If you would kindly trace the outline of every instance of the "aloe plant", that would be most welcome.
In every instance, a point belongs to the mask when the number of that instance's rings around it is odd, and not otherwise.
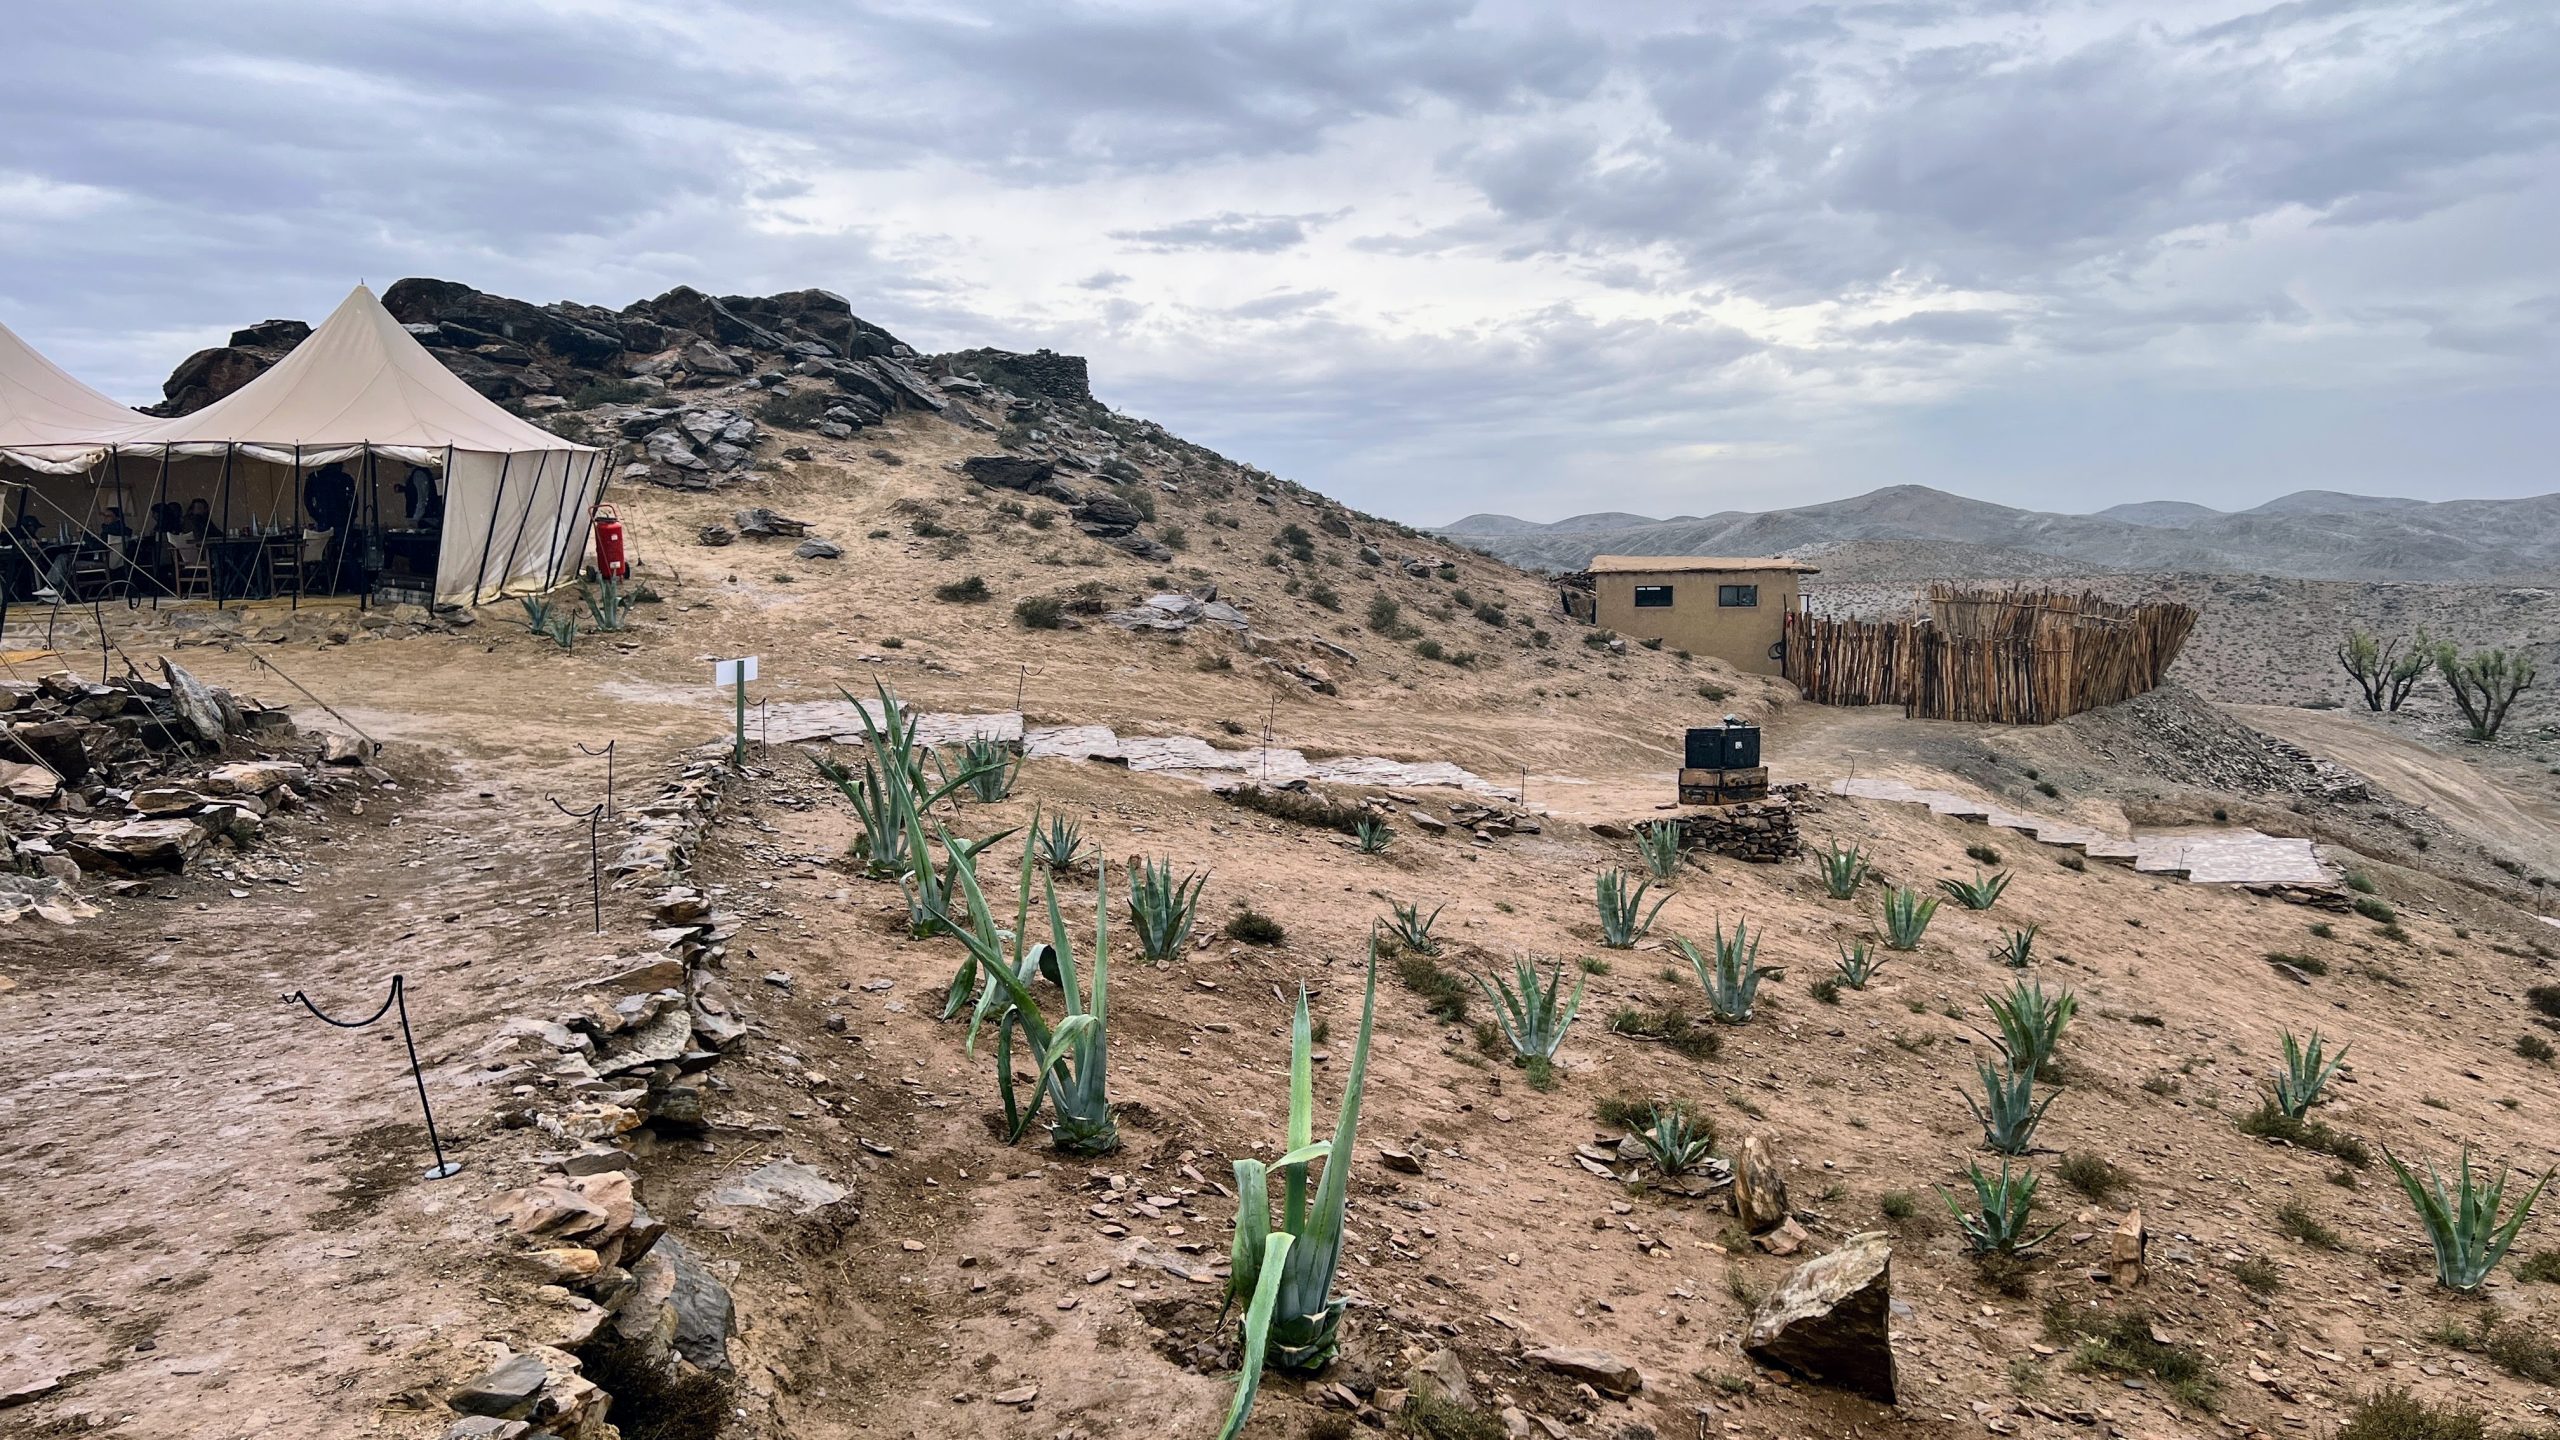
[[[1783,972],[1761,968],[1756,960],[1760,938],[1749,931],[1747,921],[1739,922],[1728,939],[1719,920],[1714,936],[1715,957],[1712,963],[1687,939],[1675,936],[1675,945],[1691,965],[1718,1020],[1732,1025],[1747,1022],[1753,1013],[1757,991],[1763,981]]]
[[[2013,1175],[2005,1158],[1996,1180],[1985,1174],[1977,1163],[1967,1165],[1977,1210],[1969,1213],[1942,1187],[1935,1187],[1964,1236],[1969,1249],[1978,1254],[2022,1255],[2063,1228],[2059,1223],[2032,1237],[2027,1233],[2039,1178],[2030,1171]]]
[[[601,579],[592,590],[582,586],[580,593],[598,631],[608,633],[622,631],[627,627],[619,580],[609,576]]]
[[[1405,950],[1425,956],[1437,955],[1441,948],[1431,932],[1444,906],[1437,907],[1426,917],[1420,913],[1418,903],[1390,902],[1392,918],[1387,927],[1391,937]]]
[[[1682,857],[1682,836],[1678,822],[1666,819],[1638,827],[1636,834],[1637,850],[1652,880],[1668,882],[1676,876]]]
[[[1378,854],[1387,851],[1393,839],[1393,832],[1385,823],[1374,817],[1363,815],[1355,821],[1353,835],[1358,852],[1364,854]]]
[[[1038,863],[1052,870],[1074,871],[1085,861],[1081,823],[1066,815],[1050,816],[1044,825],[1035,818],[1030,846]]]
[[[1665,1176],[1679,1176],[1702,1168],[1712,1157],[1714,1134],[1712,1126],[1696,1117],[1683,1105],[1656,1103],[1652,1109],[1648,1128],[1636,1134],[1654,1168]]]
[[[1986,1148],[2005,1155],[2025,1155],[2031,1151],[2035,1128],[2060,1092],[2048,1093],[2040,1103],[2034,1098],[2035,1072],[2010,1062],[1996,1067],[1986,1060],[1977,1062],[1978,1077],[1985,1093],[1981,1102],[1968,1093],[1963,1097],[1984,1132]]]
[[[1999,1028],[1997,1035],[1991,1036],[2011,1065],[2031,1076],[2041,1072],[2054,1054],[2060,1038],[2076,1014],[2076,995],[2068,989],[2048,998],[2040,981],[2031,984],[2021,978],[2003,995],[1983,997]]]
[[[2035,941],[2040,933],[2040,924],[2030,923],[2022,927],[2004,929],[1992,952],[1993,957],[2012,969],[2027,969],[2032,962]]]
[[[1939,888],[1967,909],[1977,911],[1988,910],[1997,902],[2011,879],[2009,871],[1996,872],[1986,878],[1977,865],[1973,879],[1969,881],[1941,878],[1937,883]]]
[[[976,1002],[964,1048],[973,1054],[980,1029],[992,1021],[997,1039],[994,1058],[1008,1144],[1022,1138],[1047,1102],[1054,1114],[1049,1133],[1054,1147],[1071,1154],[1098,1155],[1116,1148],[1119,1136],[1107,1094],[1109,955],[1107,873],[1098,877],[1090,995],[1083,992],[1071,939],[1057,902],[1053,879],[1044,874],[1041,881],[1051,938],[1044,944],[1028,943],[1033,863],[1027,846],[1019,866],[1017,912],[1010,931],[1000,928],[981,890],[974,854],[937,825],[950,866],[950,890],[961,899],[957,910],[945,909],[941,922],[961,939],[978,978]],[[1031,987],[1043,970],[1055,973],[1064,998],[1064,1014],[1052,1024]],[[1033,1061],[1029,1103],[1021,1101],[1014,1070],[1016,1036]],[[926,845],[921,815],[910,815],[911,843],[920,855]]]
[[[1924,897],[1909,887],[1894,887],[1887,892],[1883,907],[1886,946],[1889,950],[1908,952],[1917,949],[1940,902],[1935,897]]]
[[[1517,1058],[1524,1061],[1551,1060],[1561,1045],[1581,1003],[1587,977],[1578,974],[1576,988],[1569,1002],[1563,1002],[1561,984],[1562,958],[1555,959],[1546,980],[1540,981],[1534,957],[1524,955],[1515,960],[1512,978],[1496,977],[1492,984],[1470,971],[1470,977],[1494,1007],[1496,1022]]]
[[[1271,1166],[1250,1158],[1233,1162],[1239,1206],[1227,1300],[1246,1302],[1243,1324],[1244,1366],[1220,1440],[1234,1440],[1249,1415],[1265,1363],[1301,1373],[1319,1370],[1335,1355],[1345,1299],[1331,1294],[1344,1246],[1348,1179],[1373,1031],[1377,950],[1372,934],[1360,1030],[1332,1139],[1319,1142],[1313,1138],[1312,1027],[1303,987],[1293,1016],[1289,1119],[1285,1153]],[[1269,1171],[1280,1171],[1283,1192],[1281,1213],[1275,1225],[1270,1203]],[[1310,1194],[1310,1167],[1323,1160],[1323,1172]]]
[[[1877,976],[1885,962],[1876,952],[1870,939],[1862,937],[1840,943],[1837,977],[1840,982],[1854,989],[1863,990]]]
[[[2467,1145],[2460,1156],[2454,1191],[2449,1192],[2432,1163],[2428,1163],[2425,1184],[2385,1146],[2384,1155],[2419,1215],[2433,1250],[2438,1284],[2464,1294],[2477,1291],[2510,1248],[2554,1172],[2548,1171],[2502,1220],[2509,1172],[2502,1168],[2495,1182],[2475,1182]]]
[[[1816,856],[1816,866],[1831,899],[1849,900],[1872,867],[1861,848],[1854,845],[1842,848],[1835,840]]]
[[[860,822],[867,869],[874,876],[904,875],[924,853],[910,845],[909,817],[923,815],[973,778],[967,771],[937,787],[928,786],[910,712],[883,682],[877,686],[883,718],[874,723],[868,710],[840,687],[838,692],[855,710],[865,732],[865,749],[858,771],[820,756],[812,756],[814,766],[850,801]]]
[[[1644,910],[1643,901],[1653,882],[1640,880],[1630,892],[1626,873],[1613,868],[1600,873],[1595,885],[1602,943],[1606,948],[1631,949],[1649,931],[1653,920],[1670,897],[1657,898],[1651,911]]]
[[[1166,964],[1180,953],[1193,930],[1198,902],[1209,873],[1195,872],[1177,881],[1170,860],[1157,861],[1129,860],[1129,907],[1143,957],[1152,964]]]
[[[979,853],[1016,832],[1010,829],[973,841],[952,837],[946,840],[945,865],[938,874],[930,863],[919,863],[898,879],[908,900],[910,935],[921,939],[944,933],[948,928],[945,918],[950,910],[951,887],[959,864],[974,860]]]
[[[957,781],[956,788],[965,788],[972,797],[983,803],[996,803],[1008,798],[1024,758],[1009,745],[985,736],[971,736],[961,745],[959,766],[956,770],[945,768],[939,755],[935,756],[935,765],[946,782]]]
[[[2325,1053],[2325,1041],[2315,1029],[2306,1046],[2288,1029],[2282,1035],[2285,1068],[2274,1080],[2274,1103],[2285,1119],[2298,1121],[2323,1100],[2328,1083],[2342,1063],[2348,1047],[2343,1045],[2332,1055]]]
[[[546,597],[529,595],[519,597],[525,616],[528,630],[535,635],[548,635],[550,628],[551,601]]]

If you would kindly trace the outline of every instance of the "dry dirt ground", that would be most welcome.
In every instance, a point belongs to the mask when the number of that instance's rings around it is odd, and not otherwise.
[[[2552,983],[2548,927],[2493,893],[2358,855],[2402,927],[2091,865],[1997,836],[2015,883],[1993,911],[1941,910],[1922,948],[1830,1006],[1809,994],[1843,938],[1870,929],[1879,891],[1828,901],[1808,865],[1693,864],[1641,947],[1603,951],[1592,923],[1593,876],[1635,858],[1579,821],[1649,819],[1667,792],[1678,728],[1735,708],[1767,722],[1773,764],[1802,779],[1883,772],[2020,799],[2022,756],[2081,766],[2049,808],[2121,825],[2108,765],[2074,738],[1814,711],[1705,659],[1588,648],[1534,580],[1357,518],[1391,563],[1368,568],[1321,530],[1306,561],[1272,542],[1314,509],[1191,484],[1163,507],[1189,548],[1156,565],[1016,516],[940,467],[991,438],[913,417],[724,494],[623,496],[646,574],[666,595],[626,632],[559,653],[493,608],[468,630],[329,645],[189,645],[179,655],[210,679],[289,700],[261,655],[387,741],[400,788],[302,831],[290,885],[190,876],[73,928],[0,930],[0,1350],[15,1376],[67,1358],[56,1389],[0,1413],[0,1433],[212,1437],[443,1433],[442,1396],[493,1352],[567,1323],[478,1210],[486,1195],[539,1174],[540,1135],[500,1128],[475,1055],[507,1015],[547,1013],[563,986],[649,947],[641,896],[609,892],[601,938],[587,916],[584,829],[550,808],[596,797],[608,739],[629,797],[726,723],[707,661],[758,653],[765,699],[823,699],[881,678],[927,709],[1025,709],[1038,720],[1459,763],[1497,781],[1524,774],[1544,830],[1480,845],[1407,826],[1384,856],[1234,808],[1191,782],[1060,760],[1026,765],[1014,799],[958,812],[967,834],[1067,812],[1115,862],[1146,854],[1209,872],[1198,945],[1162,969],[1115,948],[1111,1069],[1125,1149],[1087,1162],[992,1134],[992,1058],[933,1017],[956,947],[906,938],[900,893],[845,863],[853,818],[796,748],[759,749],[695,872],[746,925],[727,962],[755,1027],[715,1076],[708,1138],[647,1147],[645,1198],[738,1294],[732,1435],[1209,1435],[1234,1363],[1218,1317],[1233,1158],[1275,1152],[1284,1118],[1287,1005],[1304,984],[1326,1029],[1317,1103],[1329,1111],[1357,1026],[1368,929],[1394,899],[1439,906],[1452,968],[1555,955],[1589,992],[1546,1092],[1384,972],[1352,1198],[1345,1355],[1327,1381],[1395,1386],[1430,1349],[1454,1349],[1482,1396],[1575,1435],[2320,1433],[2379,1382],[2479,1405],[2507,1424],[2550,1423],[2551,1394],[2447,1343],[2448,1322],[2560,1328],[2560,1288],[2501,1276],[2484,1302],[2443,1299],[2427,1282],[2418,1227],[2387,1174],[2240,1135],[2288,1027],[2353,1044],[2332,1125],[2438,1162],[2462,1147],[2538,1171],[2560,1160],[2560,1071],[2516,1054],[2528,986]],[[1751,1131],[1770,1137],[1817,1250],[1870,1227],[1893,1231],[1904,1403],[1890,1410],[1756,1370],[1735,1346],[1748,1306],[1794,1263],[1758,1253],[1720,1208],[1591,1176],[1573,1158],[1614,1095],[1696,1101],[1730,1151]],[[1971,1082],[2002,928],[2040,924],[2035,977],[2081,1000],[2035,1165],[2055,1237],[2018,1295],[1967,1262],[1934,1190],[1984,1155],[1957,1092]],[[1327,697],[1262,667],[1228,635],[1022,630],[1010,604],[1092,580],[1121,603],[1160,576],[1247,602],[1259,636],[1322,635],[1359,653]],[[1747,920],[1786,975],[1708,1057],[1611,1029],[1619,1011],[1700,1006],[1686,964],[1662,942]],[[1971,874],[1982,831],[1905,807],[1827,800],[1805,819],[1808,842],[1857,841],[1896,884]],[[460,1178],[429,1185],[395,1038],[329,1030],[276,999],[297,986],[343,1011],[406,972],[422,1057]],[[2211,1361],[2216,1410],[2180,1402],[2155,1378],[2076,1368],[2058,1315],[2139,1313]],[[848,1203],[801,1222],[743,1223],[695,1207],[720,1180],[787,1154],[847,1186]],[[786,544],[695,547],[694,531],[752,502],[806,516],[847,558],[797,561]],[[1632,1401],[1603,1400],[1519,1360],[1540,1343],[1614,1349],[1646,1375]],[[2107,1227],[2135,1203],[2151,1225],[2155,1278],[2130,1295],[2093,1280]],[[1272,1377],[1250,1434],[1337,1434],[1320,1388]],[[2060,1178],[2064,1157],[2111,1161],[2122,1188],[2092,1197]],[[1218,932],[1246,904],[1286,927],[1278,945],[1243,945]],[[1363,621],[1377,592],[1423,633],[1391,642]],[[932,587],[974,572],[995,600],[944,604]],[[2518,1255],[2560,1247],[2557,1209],[2529,1225]],[[1455,579],[1401,573],[1405,554],[1452,557]],[[1090,876],[1060,896],[1081,935],[1093,908]],[[1428,638],[1481,656],[1463,669],[1415,651]],[[2322,962],[2307,984],[2267,963],[2271,952]],[[1420,1156],[1421,1175],[1387,1170],[1380,1144]],[[2461,801],[2440,773],[2425,803]]]

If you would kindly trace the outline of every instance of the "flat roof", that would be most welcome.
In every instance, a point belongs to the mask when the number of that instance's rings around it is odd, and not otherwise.
[[[1717,572],[1773,572],[1819,573],[1818,567],[1781,557],[1718,557],[1684,556],[1651,557],[1601,555],[1593,558],[1588,568],[1594,573]]]

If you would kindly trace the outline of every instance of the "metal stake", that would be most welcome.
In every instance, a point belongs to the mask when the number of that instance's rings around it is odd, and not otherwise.
[[[590,750],[581,742],[574,742],[581,753],[590,757],[601,756],[607,760],[607,794],[604,803],[607,818],[611,818],[614,811],[615,781],[615,749],[618,741],[611,741],[601,750]]]
[[[405,984],[403,976],[396,974],[391,978],[389,995],[378,1010],[361,1021],[340,1021],[321,1010],[300,990],[285,998],[290,1003],[299,1003],[322,1021],[338,1028],[361,1029],[371,1025],[396,1008],[416,1089],[436,1162],[422,1177],[430,1181],[445,1179],[459,1173],[463,1165],[445,1157],[437,1131],[414,1044],[414,1038],[405,1005]]]
[[[600,828],[606,805],[600,803],[584,811],[573,811],[564,806],[554,797],[545,796],[566,817],[588,820],[590,827],[591,890],[595,932],[600,935],[604,932],[601,914]]]

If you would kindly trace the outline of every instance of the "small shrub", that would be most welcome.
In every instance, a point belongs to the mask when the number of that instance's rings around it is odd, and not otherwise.
[[[2037,781],[2034,787],[2038,793],[2048,798],[2058,798],[2059,792],[2058,787],[2050,781]]]
[[[2331,939],[2335,937],[2335,928],[2326,921],[2312,923],[2308,928],[2308,932],[2316,938],[2325,939]]]
[[[982,577],[975,574],[934,587],[934,594],[937,599],[949,603],[979,603],[991,598],[991,591]]]
[[[1396,972],[1400,983],[1425,1000],[1427,1011],[1435,1017],[1451,1024],[1466,1024],[1471,994],[1465,981],[1436,963],[1429,955],[1409,950],[1397,959]]]
[[[1976,842],[1967,846],[1964,853],[1970,858],[1983,865],[1998,866],[2002,860],[2001,852],[1996,848],[1986,843]]]
[[[2056,1168],[2057,1175],[2077,1192],[2102,1203],[2111,1203],[2115,1195],[2130,1184],[2131,1178],[2125,1171],[2101,1157],[2080,1152],[2072,1152]]]
[[[1367,608],[1366,617],[1367,627],[1375,633],[1393,636],[1401,627],[1401,608],[1399,602],[1383,593],[1373,597]]]
[[[1808,987],[1810,995],[1818,1002],[1829,1005],[1836,1005],[1840,1003],[1839,998],[1841,982],[1837,976],[1819,978]]]
[[[2377,923],[2387,925],[2396,923],[2396,913],[2390,905],[2376,897],[2365,895],[2357,898],[2351,905],[2355,913]]]
[[[1909,1191],[1887,1191],[1879,1199],[1879,1209],[1886,1218],[1897,1221],[1908,1220],[1916,1214],[1918,1209],[1916,1198]]]
[[[2298,1202],[2286,1201],[2275,1210],[2275,1224],[2280,1233],[2312,1248],[2339,1253],[2346,1248],[2343,1239]]]
[[[2517,1266],[2517,1273],[2520,1279],[2530,1282],[2560,1285],[2560,1249],[2544,1249],[2533,1254]]]
[[[2260,1138],[2284,1141],[2302,1148],[2331,1155],[2358,1169],[2370,1166],[2372,1156],[2369,1148],[2357,1137],[2335,1130],[2319,1121],[2286,1116],[2272,1098],[2239,1121],[2240,1132]]]
[[[2420,1400],[2404,1388],[2387,1388],[2357,1403],[2336,1430],[2334,1440],[2490,1440],[2486,1419],[2480,1412],[2457,1404],[2436,1404]]]
[[[1232,917],[1225,928],[1225,935],[1240,942],[1260,946],[1277,945],[1285,939],[1285,927],[1275,919],[1249,907]]]
[[[2277,1293],[2282,1284],[2280,1272],[2275,1264],[2264,1257],[2251,1257],[2235,1264],[2232,1268],[2233,1277],[2245,1288],[2262,1297]]]
[[[1331,587],[1319,581],[1306,590],[1306,598],[1312,603],[1328,611],[1339,612],[1343,603],[1340,594]]]
[[[1065,608],[1057,598],[1048,596],[1029,596],[1017,602],[1013,610],[1016,622],[1025,628],[1037,630],[1056,630],[1062,627]]]
[[[1289,790],[1246,785],[1219,793],[1227,802],[1277,819],[1356,836],[1361,821],[1370,818],[1367,811],[1357,804],[1335,800],[1312,790]]]
[[[2555,1057],[2555,1048],[2551,1043],[2534,1034],[2526,1033],[2517,1039],[2514,1046],[2515,1052],[2522,1058],[2539,1063],[2550,1063]]]
[[[2343,882],[2347,888],[2356,893],[2370,895],[2376,892],[2376,885],[2366,873],[2357,869],[2349,869],[2344,873]]]
[[[2315,977],[2328,975],[2330,968],[2325,960],[2310,955],[2271,951],[2266,954],[2266,961],[2272,965],[2289,967]]]
[[[2149,1314],[2132,1308],[2107,1315],[2092,1313],[2084,1316],[2066,1302],[2057,1301],[2046,1310],[2048,1333],[2056,1329],[2082,1337],[2073,1354],[2073,1365],[2076,1369],[2114,1374],[2147,1376],[2181,1404],[2207,1413],[2218,1408],[2219,1383],[2209,1357],[2193,1346],[2155,1339],[2156,1324]]]

